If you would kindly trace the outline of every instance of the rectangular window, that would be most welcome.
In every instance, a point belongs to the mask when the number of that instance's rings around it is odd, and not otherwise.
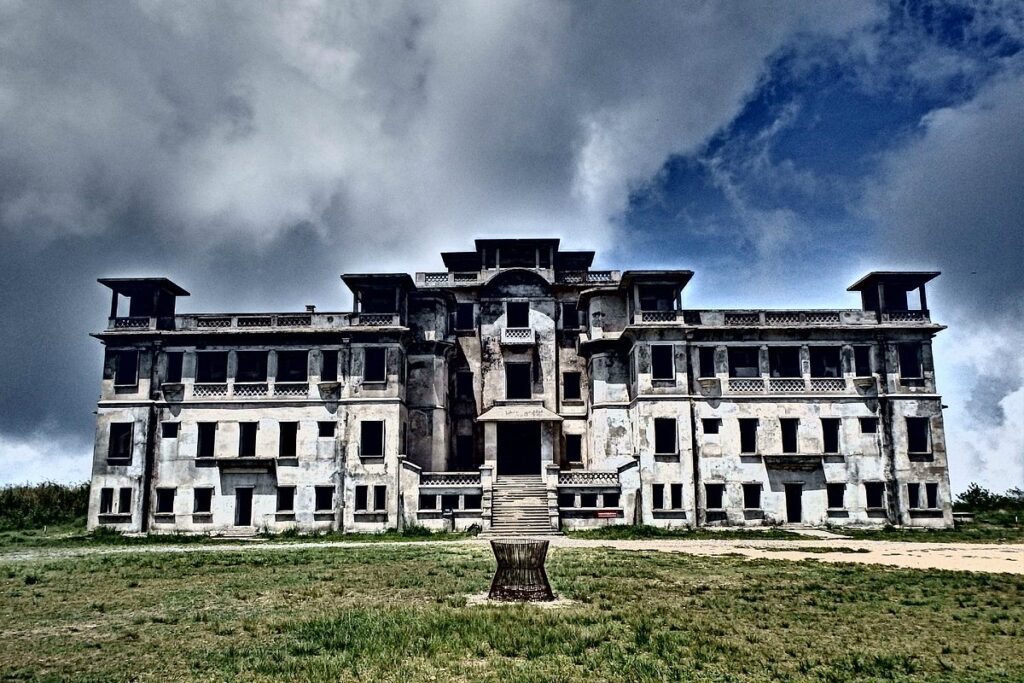
[[[178,383],[182,382],[183,366],[183,361],[184,353],[179,350],[174,352],[166,352],[166,367],[165,382],[170,383]]]
[[[577,372],[565,372],[563,375],[563,400],[581,400],[581,373]]]
[[[236,354],[237,365],[235,375],[235,382],[266,382],[268,376],[267,372],[268,366],[268,351],[238,351]]]
[[[256,447],[258,424],[257,422],[243,422],[239,424],[239,436],[238,457],[256,457]]]
[[[655,442],[655,454],[675,454],[678,452],[676,443],[677,423],[676,419],[672,418],[654,418]]]
[[[360,424],[360,455],[364,457],[382,457],[384,454],[384,429],[385,425],[384,421],[362,421]]]
[[[179,433],[180,423],[176,422],[163,422],[161,426],[162,434],[162,438],[171,439],[177,438]]]
[[[683,485],[680,483],[675,483],[670,485],[671,508],[676,509],[683,509]]]
[[[665,509],[664,500],[664,484],[652,484],[652,505],[653,509]]]
[[[211,458],[215,456],[215,441],[217,426],[217,422],[200,422],[197,426],[198,430],[197,447],[197,458]]]
[[[196,353],[196,372],[195,381],[198,383],[222,383],[226,382],[227,376],[227,364],[228,354],[224,351],[205,351]]]
[[[761,497],[762,485],[758,483],[748,483],[743,485],[744,509],[761,509]]]
[[[573,330],[580,328],[578,308],[576,302],[562,302],[561,306],[562,320],[562,329]]]
[[[297,457],[297,440],[298,422],[281,422],[279,425],[279,451],[278,456],[281,458],[293,458]]]
[[[128,514],[131,512],[132,494],[132,489],[127,487],[119,489],[118,510],[118,514]]]
[[[699,347],[698,351],[699,367],[699,376],[703,378],[715,377],[716,373],[715,364],[715,348],[711,347]]]
[[[728,349],[729,376],[739,378],[751,378],[760,376],[759,361],[759,349],[755,347],[733,347]]]
[[[558,504],[560,508],[575,508],[575,493],[558,493]]]
[[[837,418],[822,418],[821,421],[823,436],[823,453],[838,453],[840,450],[840,431],[841,421]]]
[[[900,376],[904,378],[922,378],[921,353],[921,345],[918,343],[902,343],[898,345],[898,351]]]
[[[110,423],[109,429],[108,460],[131,460],[132,454],[132,445],[133,423]]]
[[[460,371],[456,373],[456,398],[463,400],[470,400],[474,399],[474,376],[472,372],[466,371]]]
[[[864,484],[866,499],[866,504],[867,508],[879,509],[884,507],[884,492],[885,486],[884,482],[867,482]]]
[[[798,435],[799,419],[789,418],[781,418],[780,423],[782,438],[782,453],[797,453],[798,449]]]
[[[355,487],[355,511],[367,511],[368,499],[368,487],[364,485],[359,485]]]
[[[382,511],[386,509],[387,488],[386,485],[378,485],[374,487],[374,509],[377,511]],[[456,502],[458,497],[456,495]]]
[[[658,344],[656,345],[651,345],[651,371],[653,380],[670,380],[674,378],[674,350],[672,345],[664,344]]]
[[[465,494],[463,502],[463,509],[470,510],[479,510],[482,506],[482,494]]]
[[[705,484],[706,509],[713,510],[722,509],[724,496],[725,484]]]
[[[314,491],[315,495],[315,512],[325,512],[332,511],[334,506],[334,494],[335,490],[334,486],[316,486]],[[365,487],[361,487],[364,489],[364,509],[365,507]]]
[[[458,303],[456,311],[456,330],[471,330],[475,328],[474,311],[474,303]]]
[[[845,509],[845,497],[846,485],[843,483],[830,483],[826,485],[827,493],[827,505],[829,509]]]
[[[194,495],[193,514],[210,514],[212,510],[212,504],[213,488],[195,488]]]
[[[797,378],[802,376],[800,365],[800,349],[797,347],[770,347],[768,350],[770,376],[778,378]]]
[[[337,381],[338,375],[338,350],[323,350],[321,353],[321,368],[320,379],[324,382],[333,382]]]
[[[907,483],[908,497],[908,507],[911,509],[918,509],[921,507],[920,494],[920,485],[917,483]]]
[[[505,365],[506,375],[506,399],[528,399],[532,398],[532,363],[508,363]]]
[[[113,514],[113,488],[101,488],[100,507],[99,514]]]
[[[318,421],[318,438],[333,438],[335,435],[336,423],[332,421]]]
[[[870,364],[870,346],[854,346],[854,355],[855,375],[859,377],[868,377],[872,375]]]
[[[597,508],[598,498],[596,493],[580,493],[580,508]]]
[[[387,382],[386,358],[388,349],[380,347],[368,347],[364,349],[364,369],[363,382]]]
[[[931,453],[930,445],[929,422],[929,418],[917,417],[907,417],[906,421],[908,448],[908,453]]]
[[[456,494],[443,494],[441,497],[441,507],[443,511],[447,510],[450,511],[459,510],[460,496]]]
[[[939,507],[938,500],[938,483],[925,483],[927,509],[936,509]]]
[[[865,434],[872,434],[877,433],[877,425],[878,423],[877,418],[870,417],[872,418],[859,418],[861,432]]]
[[[156,506],[155,513],[159,515],[164,514],[174,514],[174,504],[176,489],[172,488],[158,488],[156,491]]]
[[[582,463],[582,436],[578,434],[568,434],[565,436],[566,450],[566,459],[568,463]]]
[[[757,442],[758,418],[739,418],[740,437],[741,441],[740,446],[741,453],[748,454],[757,452]]]
[[[304,350],[298,351],[290,350],[288,351],[277,351],[277,369],[275,378],[277,382],[308,382],[308,351]]]
[[[603,494],[602,499],[602,507],[607,508],[618,508],[620,504],[620,495],[617,493],[608,492]]]
[[[842,376],[840,361],[840,347],[829,346],[827,347],[809,347],[811,376],[817,378],[838,378]]]
[[[705,435],[715,435],[719,434],[721,420],[717,418],[706,418],[702,420],[702,428]]]
[[[436,510],[437,506],[438,496],[433,494],[420,494],[419,499],[419,510]]]
[[[277,489],[277,504],[276,511],[280,513],[287,513],[294,512],[295,486],[279,486]]]
[[[134,350],[122,350],[116,352],[116,366],[114,380],[115,386],[135,386],[138,382],[139,352]]]
[[[506,327],[511,328],[526,328],[530,326],[529,319],[529,302],[506,302]]]

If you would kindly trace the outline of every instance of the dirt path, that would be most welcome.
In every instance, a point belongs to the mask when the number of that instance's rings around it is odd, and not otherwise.
[[[843,538],[809,538],[805,540],[678,540],[664,539],[642,540],[588,540],[556,536],[551,542],[555,552],[561,548],[608,548],[622,550],[675,552],[706,556],[737,555],[753,559],[761,558],[870,564],[919,569],[939,569],[978,572],[1024,574],[1024,545],[931,543],[852,540]],[[241,551],[285,551],[306,548],[350,548],[396,546],[481,546],[487,541],[471,539],[456,541],[384,542],[324,542],[278,543],[271,542],[177,545],[116,546],[0,551],[0,563],[43,561],[89,556],[146,553],[236,552]]]

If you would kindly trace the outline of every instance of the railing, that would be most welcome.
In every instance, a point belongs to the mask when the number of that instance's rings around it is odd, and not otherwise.
[[[803,393],[806,389],[804,378],[769,378],[769,392],[778,393]]]
[[[193,386],[193,396],[197,398],[216,397],[226,397],[228,392],[228,385],[225,383],[195,383]]]
[[[481,487],[481,476],[479,472],[422,472],[420,475],[420,487],[429,486],[451,487],[456,486],[477,487]]]
[[[294,382],[280,383],[274,383],[274,396],[299,397],[305,397],[308,393],[309,387],[308,382]]]
[[[559,271],[556,276],[556,281],[561,284],[594,284],[611,283],[615,282],[619,279],[617,271]]]
[[[928,322],[930,318],[928,310],[909,310],[907,311],[890,311],[882,314],[883,322],[898,323],[909,323]]]
[[[619,486],[619,475],[617,471],[596,471],[579,470],[575,471],[558,472],[558,487],[571,486],[599,487]]]
[[[480,274],[477,272],[429,272],[425,273],[417,273],[416,278],[417,284],[428,287],[442,287],[460,285],[472,285],[477,284],[480,280]]]
[[[842,378],[810,378],[810,391],[815,392],[827,393],[830,392],[842,392],[846,391],[846,381]]]
[[[767,386],[763,377],[749,378],[738,378],[730,377],[727,381],[727,388],[730,393],[764,393],[766,390],[771,393],[829,393],[846,392],[849,388],[845,378],[767,378]]]
[[[151,320],[156,320],[146,316],[135,316],[131,317],[121,317],[113,318],[111,326],[114,329],[149,329],[151,325]]]
[[[759,378],[728,378],[728,389],[730,392],[743,393],[763,393],[765,390],[765,385],[763,379]]]
[[[230,332],[240,330],[253,331],[277,329],[296,330],[304,330],[309,328],[331,330],[350,326],[349,318],[351,314],[347,312],[323,313],[273,313],[251,314],[211,314],[181,315],[175,317],[173,329],[185,331],[196,330],[215,332],[225,331]]]
[[[501,343],[505,344],[518,345],[531,344],[535,343],[535,333],[534,329],[530,327],[520,328],[517,327],[513,328],[507,327],[502,329]]]
[[[379,327],[386,326],[400,326],[400,315],[391,313],[360,313],[351,315],[351,324],[355,326]]]
[[[269,385],[266,383],[243,383],[235,382],[233,388],[233,395],[237,397],[264,397],[269,395]]]
[[[760,324],[760,316],[756,313],[724,313],[724,320],[726,326],[755,326]]]
[[[683,311],[671,310],[673,311],[640,311],[640,323],[660,323],[681,321],[683,317]]]
[[[723,327],[789,327],[835,325],[862,325],[877,324],[879,318],[875,312],[856,309],[834,309],[830,310],[688,310],[683,313],[687,324]]]

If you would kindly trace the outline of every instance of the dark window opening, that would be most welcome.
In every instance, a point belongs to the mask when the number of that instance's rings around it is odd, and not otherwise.
[[[178,383],[182,382],[183,364],[184,353],[180,351],[174,352],[166,352],[166,369],[165,382],[170,383]]]
[[[560,508],[575,508],[575,493],[558,493],[558,504]]]
[[[938,502],[938,483],[925,483],[927,508],[932,509],[936,509],[939,507]]]
[[[884,482],[867,482],[864,484],[866,497],[866,507],[875,509],[884,507],[884,492],[885,486]]]
[[[474,442],[474,438],[472,434],[461,434],[456,436],[456,468],[463,470],[467,470],[475,466],[474,458],[475,454]]]
[[[580,493],[580,508],[596,508],[598,505],[598,497],[596,493]]]
[[[265,382],[267,379],[268,357],[268,352],[264,351],[240,351],[236,353],[237,364],[235,378],[236,382]]]
[[[114,379],[114,384],[118,386],[129,386],[136,385],[138,381],[139,352],[132,350],[116,351],[116,365]]]
[[[133,423],[110,423],[109,430],[108,460],[130,460],[132,456],[132,445]]]
[[[212,504],[213,488],[195,488],[194,495],[193,514],[209,514],[212,510]]]
[[[919,378],[922,376],[921,355],[921,345],[917,343],[902,343],[898,345],[898,349],[900,376],[904,378]]]
[[[870,364],[870,346],[854,346],[855,375],[859,377],[867,377],[872,375]]]
[[[334,506],[334,494],[335,490],[334,486],[316,486],[314,491],[315,497],[315,512],[331,511]],[[365,506],[365,486],[364,489],[364,508]]]
[[[699,361],[699,376],[703,378],[706,377],[713,377],[716,375],[715,362],[715,349],[712,347],[701,347],[698,349]]]
[[[321,353],[321,367],[320,380],[326,382],[332,382],[337,381],[338,375],[338,350],[323,350]]]
[[[258,423],[254,422],[244,422],[239,424],[239,438],[238,457],[256,457],[256,447]]]
[[[798,435],[799,419],[787,418],[782,418],[780,423],[782,438],[782,453],[797,453],[798,449]]]
[[[506,327],[511,328],[526,328],[530,326],[529,321],[529,302],[506,302]]]
[[[463,502],[463,509],[470,510],[478,510],[482,508],[482,494],[465,494]]]
[[[441,506],[442,510],[450,510],[454,511],[459,509],[460,496],[456,494],[443,494],[441,497]]]
[[[164,422],[162,425],[162,438],[166,438],[170,439],[177,438],[179,433],[180,423],[176,422]]]
[[[386,382],[387,378],[386,369],[386,361],[387,349],[379,347],[369,347],[364,349],[364,371],[363,382]]]
[[[709,435],[719,434],[721,420],[717,418],[706,418],[702,420],[702,427],[704,434]]]
[[[281,422],[279,425],[279,457],[284,458],[293,458],[297,457],[297,433],[299,425],[297,422]]]
[[[840,347],[810,347],[809,351],[811,371],[811,376],[817,378],[838,378],[842,376],[840,360],[841,353]]]
[[[101,488],[100,507],[99,514],[113,514],[113,488]]]
[[[729,376],[739,378],[751,378],[760,376],[759,361],[759,349],[755,347],[734,347],[728,349]]]
[[[908,497],[908,507],[911,509],[918,509],[921,507],[920,500],[920,485],[917,483],[907,483]]]
[[[420,494],[419,499],[419,510],[437,510],[437,502],[438,496],[433,494]]]
[[[867,434],[872,434],[877,433],[877,428],[878,422],[877,418],[869,417],[867,418],[859,418],[861,432]]]
[[[827,506],[831,509],[843,509],[845,506],[845,497],[846,485],[843,483],[830,483],[826,485],[827,493]]]
[[[374,486],[374,509],[378,511],[386,510],[387,486],[385,485]],[[456,500],[459,497],[455,496]]]
[[[680,483],[675,483],[670,485],[670,495],[671,507],[674,509],[682,509],[683,505],[683,485]]]
[[[562,302],[561,306],[562,318],[562,325],[563,329],[574,330],[580,328],[578,307],[576,302]]]
[[[336,424],[335,422],[327,421],[321,421],[317,423],[318,425],[318,438],[332,438],[335,436]]]
[[[173,514],[174,510],[174,502],[176,489],[172,488],[158,488],[156,491],[156,505],[155,514]]]
[[[722,509],[724,496],[725,484],[705,484],[706,508],[715,510]]]
[[[228,356],[227,352],[215,351],[211,352],[198,352],[196,355],[196,374],[195,381],[199,383],[222,383],[226,382],[227,374],[227,362]]]
[[[761,499],[762,485],[758,483],[743,484],[744,509],[761,509]]]
[[[658,285],[639,285],[638,290],[641,311],[673,311],[676,307],[676,302],[675,290],[672,286]]]
[[[821,418],[823,437],[823,453],[838,453],[840,449],[840,431],[841,421],[837,418]]]
[[[577,372],[565,372],[563,375],[563,400],[581,400],[581,373]]]
[[[505,367],[506,371],[506,399],[528,399],[532,398],[532,363],[507,363]]]
[[[474,303],[458,303],[456,311],[456,329],[461,330],[471,330],[475,328],[474,311]]]
[[[651,345],[651,354],[652,380],[670,380],[674,378],[674,351],[672,345]]]
[[[652,507],[655,509],[665,509],[664,498],[664,484],[652,484]]]
[[[355,486],[355,511],[366,511],[368,503],[368,487],[364,485]]]
[[[128,514],[131,512],[132,492],[132,488],[122,488],[119,490],[118,509],[118,514]]]
[[[655,442],[655,454],[677,454],[677,449],[676,441],[677,423],[675,418],[654,418]]]
[[[360,455],[364,457],[382,457],[384,454],[384,431],[385,423],[382,421],[362,421],[360,424]]]
[[[800,358],[800,349],[797,347],[769,347],[768,352],[770,376],[778,378],[792,378],[801,377]]]
[[[918,417],[907,417],[906,421],[908,445],[908,452],[913,453],[930,453],[929,434],[929,419]]]
[[[565,436],[566,450],[566,459],[568,463],[582,463],[582,436],[578,434],[568,434]]]
[[[277,351],[277,364],[276,381],[281,382],[304,382],[308,381],[308,351]]]
[[[295,487],[293,486],[277,487],[277,503],[276,512],[294,512]]]
[[[757,442],[758,418],[740,418],[739,422],[741,443],[740,448],[741,453],[757,453]]]
[[[466,371],[460,371],[456,373],[456,398],[462,400],[470,400],[474,399],[474,373]]]
[[[197,458],[212,458],[215,454],[215,442],[217,423],[213,422],[198,422]]]
[[[604,493],[602,497],[602,506],[605,508],[617,508],[620,504],[620,494],[611,492],[607,493]]]

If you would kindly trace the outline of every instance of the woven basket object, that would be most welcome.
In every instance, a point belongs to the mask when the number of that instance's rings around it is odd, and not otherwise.
[[[497,562],[497,568],[490,589],[489,598],[493,600],[527,602],[553,601],[554,597],[544,567],[549,542],[546,540],[519,539],[515,540],[491,540],[491,547]]]

